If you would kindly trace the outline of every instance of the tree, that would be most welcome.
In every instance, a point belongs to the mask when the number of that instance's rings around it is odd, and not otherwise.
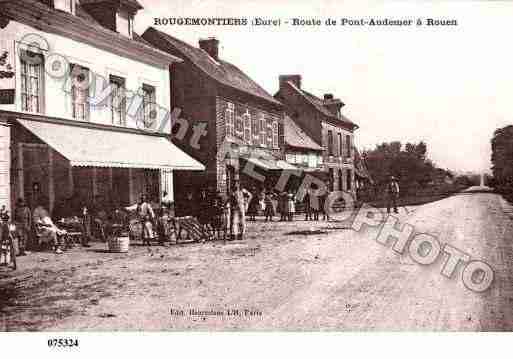
[[[509,196],[513,193],[513,126],[510,125],[505,127],[497,129],[494,133],[494,135],[491,141],[492,153],[491,159],[492,165],[492,171],[494,179],[493,183],[498,191]]]
[[[446,176],[453,178],[452,174],[449,170],[437,168],[431,160],[427,156],[428,151],[426,143],[422,141],[418,143],[406,143],[403,147],[401,142],[395,141],[388,143],[383,143],[376,145],[375,149],[366,151],[362,154],[364,158],[371,176],[378,184],[382,184],[386,183],[389,176],[392,175],[398,178],[403,188],[411,188],[412,192],[416,191],[420,188],[434,182],[443,182]]]

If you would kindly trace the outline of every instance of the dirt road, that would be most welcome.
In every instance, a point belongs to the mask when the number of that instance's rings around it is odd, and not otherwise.
[[[134,246],[128,255],[115,255],[101,251],[104,245],[98,245],[91,250],[77,249],[58,257],[50,253],[38,253],[20,259],[21,271],[14,277],[4,271],[0,272],[0,329],[9,330],[337,330],[513,330],[513,249],[511,241],[513,228],[513,209],[494,193],[463,193],[440,201],[413,208],[401,208],[398,217],[403,223],[411,224],[417,232],[428,233],[470,255],[472,259],[484,260],[494,268],[495,279],[489,290],[479,294],[466,288],[461,279],[461,264],[451,279],[440,275],[445,256],[429,266],[421,266],[405,255],[400,255],[375,241],[377,228],[367,228],[357,232],[341,221],[305,222],[301,220],[291,223],[250,223],[248,238],[241,242],[193,244],[150,249]]]

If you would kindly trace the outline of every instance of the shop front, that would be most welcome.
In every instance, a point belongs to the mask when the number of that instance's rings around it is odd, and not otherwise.
[[[204,170],[204,166],[173,145],[165,136],[143,132],[138,130],[60,120],[50,120],[44,117],[28,116],[21,118],[19,116],[3,122],[6,129],[2,134],[8,133],[10,140],[10,159],[9,188],[2,189],[10,194],[3,196],[11,199],[6,205],[11,208],[20,197],[30,203],[36,184],[50,211],[63,204],[69,207],[73,204],[96,202],[107,206],[127,206],[135,203],[143,193],[153,202],[159,203],[165,190],[169,199],[174,199],[173,172],[181,170]]]

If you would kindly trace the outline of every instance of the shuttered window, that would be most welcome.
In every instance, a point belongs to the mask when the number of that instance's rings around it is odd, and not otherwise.
[[[157,112],[156,103],[156,88],[147,84],[143,84],[142,89],[143,93],[142,114],[143,123],[146,128],[152,128],[156,119],[157,115],[156,110]]]
[[[228,103],[225,112],[225,116],[226,134],[231,136],[235,136],[234,129],[234,117],[235,113],[234,108],[234,104],[232,103]]]
[[[262,113],[261,113],[259,118],[260,126],[260,144],[262,147],[266,147],[266,122],[265,115]]]
[[[255,116],[254,115],[251,119],[252,125],[252,132],[251,130],[252,137],[252,141],[253,145],[258,146],[260,143],[259,134],[260,136],[260,129],[259,118]]]
[[[333,156],[333,132],[330,130],[328,130],[328,155]]]
[[[272,122],[270,121],[266,121],[266,143],[267,147],[272,148],[273,146],[273,133]]]
[[[41,113],[43,112],[44,89],[43,75],[44,77],[44,57],[39,54],[33,53],[29,51],[22,51],[20,62],[21,66],[20,70],[21,84],[21,109],[28,112]]]
[[[251,115],[250,115],[248,110],[246,110],[246,113],[242,116],[244,129],[244,134],[243,136],[245,143],[250,144],[251,144]]]
[[[111,109],[112,123],[113,125],[124,126],[126,125],[126,94],[125,79],[117,76],[111,75],[110,78],[110,85],[112,86],[111,99]]]
[[[274,120],[272,124],[273,136],[273,148],[277,149],[278,147],[279,149],[279,138],[278,121],[276,120]]]

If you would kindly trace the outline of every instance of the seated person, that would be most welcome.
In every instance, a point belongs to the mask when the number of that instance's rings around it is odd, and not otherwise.
[[[49,243],[53,244],[56,254],[61,254],[62,238],[66,233],[66,231],[59,229],[53,222],[49,215],[48,211],[41,206],[37,206],[34,210],[33,215],[33,221],[35,228],[37,236],[38,235],[40,243]]]

